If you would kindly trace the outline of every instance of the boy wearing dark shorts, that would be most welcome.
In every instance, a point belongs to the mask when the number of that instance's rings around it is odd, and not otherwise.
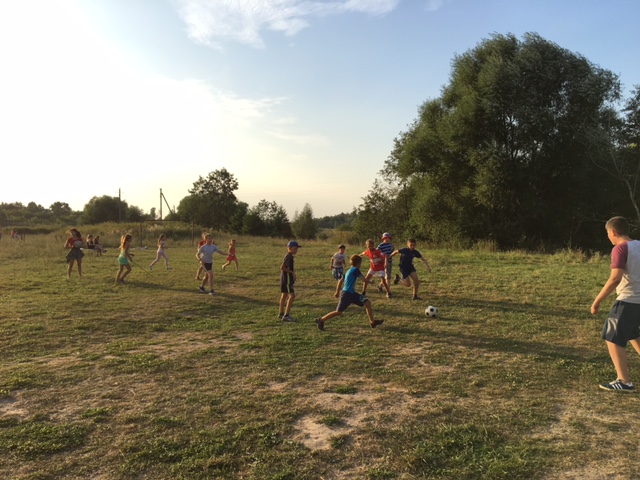
[[[362,262],[362,257],[358,255],[353,255],[350,259],[351,268],[347,272],[341,280],[343,287],[340,296],[339,302],[336,310],[316,319],[316,325],[321,331],[324,330],[324,323],[331,318],[342,315],[345,310],[352,304],[365,308],[372,329],[382,324],[384,320],[375,320],[372,309],[370,300],[355,291],[355,285],[358,278],[362,278],[364,283],[370,283],[361,272],[359,268]]]
[[[629,392],[634,391],[634,386],[630,379],[626,347],[629,342],[640,355],[640,241],[633,240],[629,237],[630,229],[628,222],[624,217],[613,217],[605,225],[608,237],[614,247],[611,254],[610,276],[591,306],[591,314],[597,314],[602,301],[615,290],[617,294],[617,298],[604,324],[602,335],[602,339],[606,341],[607,348],[617,373],[617,379],[609,383],[600,385],[601,389],[616,392]]]
[[[395,251],[390,255],[390,259],[397,254],[400,254],[400,260],[399,265],[400,275],[396,274],[394,281],[394,285],[400,283],[406,287],[410,287],[413,280],[413,300],[421,300],[418,296],[418,290],[420,283],[415,267],[413,264],[414,257],[420,259],[424,264],[428,272],[431,272],[431,268],[419,251],[415,249],[416,245],[416,239],[409,239],[407,242],[407,247]]]
[[[295,319],[290,316],[290,312],[295,298],[294,285],[296,277],[294,270],[294,255],[296,255],[300,246],[296,241],[290,241],[287,246],[288,251],[284,258],[280,268],[281,272],[281,295],[279,305],[279,313],[278,318],[285,322],[295,322]]]

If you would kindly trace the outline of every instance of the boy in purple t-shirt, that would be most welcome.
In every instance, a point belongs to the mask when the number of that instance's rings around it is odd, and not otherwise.
[[[591,307],[591,314],[597,314],[602,301],[615,290],[617,294],[617,298],[606,319],[603,328],[602,337],[606,342],[609,353],[617,373],[617,379],[611,383],[599,385],[601,389],[618,392],[629,392],[634,390],[634,384],[630,381],[627,355],[625,350],[627,343],[631,343],[635,350],[640,354],[640,241],[632,240],[629,236],[630,228],[627,220],[623,217],[613,217],[605,225],[608,237],[614,246],[611,256],[611,272],[609,278],[595,299]]]

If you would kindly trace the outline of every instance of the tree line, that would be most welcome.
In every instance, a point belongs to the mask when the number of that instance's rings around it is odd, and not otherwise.
[[[420,106],[418,118],[394,140],[394,146],[379,176],[358,209],[359,229],[365,231],[391,230],[405,236],[414,236],[436,242],[469,245],[480,242],[491,242],[499,248],[551,249],[571,247],[598,248],[606,244],[603,222],[615,215],[623,215],[639,226],[638,190],[640,178],[640,88],[636,85],[628,99],[622,99],[619,76],[533,33],[527,33],[521,41],[513,35],[494,35],[453,59],[450,79],[438,98],[428,100]]]
[[[450,78],[438,98],[428,99],[419,108],[417,118],[394,139],[394,145],[371,189],[352,212],[316,220],[308,204],[290,220],[284,208],[275,202],[264,199],[251,207],[234,196],[239,184],[232,173],[223,168],[198,179],[167,220],[181,220],[229,232],[282,237],[314,238],[320,227],[352,230],[356,239],[375,237],[388,230],[398,237],[412,237],[436,243],[466,246],[488,241],[500,249],[519,248],[541,250],[564,248],[602,248],[607,246],[603,226],[609,217],[622,214],[640,227],[640,148],[640,87],[636,85],[624,99],[619,76],[592,63],[588,59],[530,32],[520,40],[512,34],[495,34],[453,59]],[[52,217],[72,223],[96,223],[121,220],[138,221],[156,218],[154,209],[148,214],[113,197],[93,197],[81,212],[71,212],[67,204],[57,202],[48,209],[35,205],[0,204],[0,222],[7,223],[20,211],[42,221]]]

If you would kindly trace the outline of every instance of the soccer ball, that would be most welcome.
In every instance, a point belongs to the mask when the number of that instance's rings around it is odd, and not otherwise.
[[[437,307],[432,306],[428,306],[425,311],[426,316],[429,317],[436,318],[438,315],[438,311]]]

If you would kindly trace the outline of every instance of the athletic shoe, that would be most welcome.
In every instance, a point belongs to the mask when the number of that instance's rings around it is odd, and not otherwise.
[[[317,318],[315,321],[316,324],[319,330],[324,331],[324,322],[320,319],[322,318]]]
[[[282,312],[278,314],[278,320],[282,320],[284,316],[284,312],[283,314]]]
[[[418,301],[422,300],[419,296],[415,295],[413,295],[412,300],[414,300]]]
[[[168,271],[173,269],[170,267],[166,267],[167,272]]]
[[[210,290],[208,294],[211,295],[215,295],[215,291],[214,290]]]
[[[385,296],[389,299],[393,298],[392,297],[392,294],[390,293],[389,293]]]
[[[284,322],[288,322],[290,323],[292,322],[296,322],[296,320],[292,317],[289,315],[285,315],[282,317],[282,321]]]
[[[152,268],[154,267],[150,266],[149,267],[149,271],[152,271]]]
[[[201,293],[206,293],[206,291],[204,287],[202,286],[201,286],[198,288]]]
[[[400,276],[397,274],[395,274],[395,277],[393,282],[395,286],[396,285],[398,284],[400,280]]]
[[[622,392],[630,392],[634,391],[634,387],[633,383],[627,383],[629,384],[623,382],[617,379],[611,383],[605,384],[600,384],[598,388],[609,391]]]
[[[384,321],[382,320],[374,320],[374,322],[372,323],[370,323],[371,328],[376,328],[376,326],[383,324]]]

